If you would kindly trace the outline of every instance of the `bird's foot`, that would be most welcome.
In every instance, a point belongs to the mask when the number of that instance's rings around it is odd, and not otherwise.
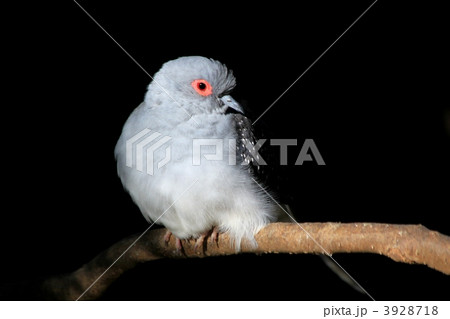
[[[182,252],[182,244],[181,239],[177,238],[179,237],[174,236],[175,238],[175,245],[177,252]],[[164,236],[164,240],[166,244],[168,244],[172,235],[173,235],[171,231],[167,230]]]
[[[219,228],[216,226],[210,230],[201,234],[196,240],[195,238],[194,250],[195,252],[199,252],[199,251],[204,249],[205,244],[205,240],[209,240],[212,243],[216,243],[217,246],[218,244],[218,239],[220,232]],[[183,249],[182,240],[175,236],[174,235],[175,241],[175,246],[178,253],[183,253]],[[173,235],[171,231],[167,230],[163,238],[166,244],[167,245]]]
[[[212,243],[216,243],[218,246],[218,237],[220,233],[219,228],[218,226],[215,226],[212,231],[210,238],[210,239]]]
[[[218,237],[220,232],[218,227],[216,225],[213,229],[206,232],[200,235],[196,240],[194,245],[194,249],[197,253],[199,249],[199,248],[203,248],[204,246],[205,239],[209,237],[210,242],[213,243],[218,243]]]
[[[198,252],[199,248],[203,248],[204,241],[206,237],[207,237],[209,232],[201,234],[195,241],[194,248],[195,253],[196,252]]]

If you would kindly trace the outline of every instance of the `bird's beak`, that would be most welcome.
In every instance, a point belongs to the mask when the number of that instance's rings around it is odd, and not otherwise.
[[[221,103],[222,109],[224,113],[228,108],[232,108],[234,110],[239,112],[243,114],[244,112],[242,108],[239,103],[235,100],[229,95],[225,95],[219,98],[219,102]]]

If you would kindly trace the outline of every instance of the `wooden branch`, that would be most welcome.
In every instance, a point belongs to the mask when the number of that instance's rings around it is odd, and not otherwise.
[[[383,255],[399,262],[423,264],[449,275],[450,271],[450,237],[428,229],[420,225],[403,225],[364,223],[351,223],[347,224],[335,223],[274,223],[267,226],[256,235],[258,249],[252,249],[243,242],[241,253],[304,253],[325,254],[324,250],[329,253],[374,253]],[[194,250],[194,241],[183,241],[184,254],[177,252],[173,237],[168,244],[164,240],[165,229],[158,229],[147,232],[118,261],[117,258],[134,243],[140,234],[133,235],[115,244],[73,273],[64,276],[51,278],[45,281],[43,285],[44,293],[51,299],[74,300],[88,300],[97,299],[123,273],[141,263],[162,258],[177,258],[231,255],[237,253],[230,245],[229,237],[225,234],[220,234],[218,243],[212,243],[205,240],[203,250]]]

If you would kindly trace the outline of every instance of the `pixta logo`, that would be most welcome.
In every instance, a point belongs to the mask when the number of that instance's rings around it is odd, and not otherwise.
[[[268,165],[259,151],[267,139],[261,139],[252,143],[246,140],[241,141],[243,154],[237,154],[236,140],[232,139],[193,139],[193,150],[192,165],[201,165],[202,158],[209,161],[224,161],[228,156],[228,165],[236,165],[236,159],[241,155],[242,160],[241,165],[245,165],[253,161],[259,165]],[[299,152],[295,165],[303,165],[304,162],[311,161],[315,161],[317,165],[326,165],[320,152],[313,139],[305,139]],[[288,165],[288,146],[297,146],[297,139],[271,139],[269,145],[279,147],[280,152],[279,165]],[[224,150],[225,146],[229,150],[228,155],[224,155]]]
[[[150,175],[154,175],[154,164],[155,154],[161,147],[172,139],[172,137],[163,135],[160,133],[146,128],[133,136],[126,141],[126,166],[131,168],[135,162],[135,167],[138,171],[146,173]],[[165,148],[165,156],[157,162],[157,170],[169,163],[171,156],[171,150],[170,145]]]
[[[268,165],[258,150],[268,141],[265,139],[261,139],[252,143],[246,140],[242,141],[237,141],[234,139],[201,138],[192,139],[192,154],[186,153],[192,161],[192,166],[197,166],[201,165],[202,161],[221,161],[231,165],[247,165],[252,161],[259,165]],[[131,168],[135,167],[138,171],[146,173],[150,175],[154,175],[155,169],[159,169],[168,164],[171,160],[172,151],[170,143],[167,145],[173,138],[147,128],[132,136],[126,142],[126,166]],[[314,162],[318,165],[326,165],[318,148],[313,139],[305,139],[300,149],[295,165],[303,165],[304,162],[309,161]],[[279,147],[280,159],[279,165],[288,165],[288,146],[297,146],[297,139],[270,139],[270,146]],[[239,155],[237,152],[243,152]]]

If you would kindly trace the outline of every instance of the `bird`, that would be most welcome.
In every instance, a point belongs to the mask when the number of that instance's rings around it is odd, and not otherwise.
[[[177,250],[182,249],[182,240],[195,239],[198,248],[209,235],[214,241],[223,233],[229,234],[231,245],[238,251],[244,242],[251,247],[257,248],[255,236],[261,228],[277,219],[277,208],[267,187],[263,185],[258,176],[261,160],[254,148],[256,141],[250,120],[246,116],[243,108],[230,94],[237,83],[232,71],[219,61],[201,56],[184,56],[167,62],[154,74],[145,94],[144,100],[131,114],[126,121],[114,151],[117,164],[117,172],[123,186],[148,222],[164,226],[167,230],[165,237],[166,243],[174,235]]]

